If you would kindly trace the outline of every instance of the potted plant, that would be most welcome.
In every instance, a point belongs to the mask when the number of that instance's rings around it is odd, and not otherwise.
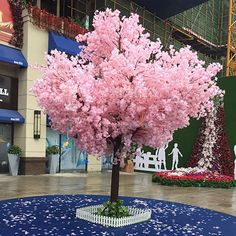
[[[22,156],[22,151],[20,147],[16,145],[11,145],[8,149],[8,153],[9,169],[10,175],[15,176],[19,175],[18,174],[19,165],[20,159],[21,154]]]
[[[55,174],[57,170],[57,168],[59,164],[59,147],[56,145],[51,146],[47,147],[46,152],[48,158],[49,164],[49,173],[51,174]]]

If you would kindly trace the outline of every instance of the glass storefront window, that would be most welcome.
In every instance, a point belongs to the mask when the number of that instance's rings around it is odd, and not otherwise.
[[[112,168],[113,156],[111,153],[110,155],[106,155],[102,157],[102,170],[111,170]]]
[[[61,172],[62,171],[86,171],[87,165],[87,153],[77,149],[73,139],[69,139],[68,142],[69,143],[66,147],[64,144],[66,143],[67,139],[66,135],[60,134],[56,131],[50,128],[47,128],[47,146],[57,145],[59,146],[61,145],[60,167]]]
[[[87,20],[85,19],[87,12],[87,7],[88,1],[86,0],[79,0],[81,1],[75,0],[61,0],[60,3],[60,16],[74,19],[75,21],[81,23],[81,22]]]
[[[7,150],[9,146],[12,142],[12,124],[0,124],[0,173],[7,173],[9,172],[8,157]]]
[[[69,142],[68,146],[65,147],[63,144],[67,141],[66,135],[61,135],[61,144],[62,142],[61,151],[61,170],[86,170],[87,160],[87,153],[82,151],[78,150],[75,145],[73,139],[69,139],[68,142]]]
[[[41,9],[43,9],[52,14],[57,15],[57,0],[41,0]]]

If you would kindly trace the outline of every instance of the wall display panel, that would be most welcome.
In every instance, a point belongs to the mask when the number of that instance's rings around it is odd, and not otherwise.
[[[17,110],[18,102],[18,80],[15,78],[10,77],[3,75],[0,74],[0,108],[2,109],[6,109]]]

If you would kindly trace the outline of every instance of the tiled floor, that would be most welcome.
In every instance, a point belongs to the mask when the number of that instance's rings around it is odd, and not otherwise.
[[[4,175],[0,175],[0,199],[4,199],[28,196],[62,194],[93,194],[108,195],[110,191],[110,181],[111,173],[106,172],[104,173],[91,173],[87,174],[71,173],[64,173],[53,175],[23,176],[16,176],[16,177]],[[132,196],[158,199],[183,203],[189,204],[226,213],[236,216],[236,188],[228,189],[195,188],[171,187],[159,185],[151,182],[151,174],[138,173],[132,174],[121,173],[120,182],[120,195],[127,196]]]

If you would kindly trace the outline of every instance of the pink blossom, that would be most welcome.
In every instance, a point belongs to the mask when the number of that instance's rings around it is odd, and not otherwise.
[[[170,51],[163,51],[161,41],[152,42],[144,29],[139,23],[138,15],[133,14],[129,17],[120,18],[120,12],[108,10],[96,13],[93,22],[94,30],[84,35],[78,35],[77,40],[84,43],[83,50],[79,58],[74,57],[70,58],[54,49],[46,58],[47,66],[41,68],[42,76],[34,85],[32,89],[40,106],[50,117],[54,128],[64,134],[68,128],[70,137],[77,137],[76,141],[79,148],[93,154],[104,154],[114,142],[117,137],[121,137],[123,152],[128,149],[131,143],[135,143],[139,146],[144,145],[159,147],[171,140],[175,130],[188,126],[191,117],[198,118],[206,115],[206,112],[213,108],[213,97],[221,93],[213,77],[220,71],[221,65],[215,63],[205,67],[203,61],[199,60],[196,53],[191,51],[190,47],[186,47],[177,51],[170,47]]]

